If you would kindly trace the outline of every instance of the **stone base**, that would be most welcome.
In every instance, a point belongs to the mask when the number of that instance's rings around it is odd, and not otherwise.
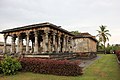
[[[47,59],[45,58],[50,59],[57,59],[61,60],[66,59],[72,59],[76,57],[77,56],[73,53],[43,53],[41,54],[24,54],[24,57],[34,57],[43,58]]]
[[[24,57],[34,57],[45,58],[50,58],[50,55],[24,55]]]

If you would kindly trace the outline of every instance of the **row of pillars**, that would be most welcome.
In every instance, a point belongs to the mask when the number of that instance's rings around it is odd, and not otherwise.
[[[48,35],[49,33],[49,31],[44,30],[44,34],[42,34],[42,40],[43,38],[42,44],[41,46],[43,50],[41,51],[44,53],[51,52],[51,47],[52,49],[52,53],[54,51],[60,53],[58,52],[63,52],[67,51],[71,52],[72,51],[72,47],[73,43],[72,45],[73,41],[72,38],[73,37],[65,36],[66,35],[62,36],[60,34],[56,34],[57,33],[53,32],[52,39],[53,39],[53,43],[51,44],[50,43],[50,39]],[[23,51],[23,40],[21,35],[19,34],[20,35],[15,34],[13,35],[11,35],[11,40],[12,38],[11,43],[11,53],[21,53],[22,55]],[[34,31],[34,36],[33,36],[35,40],[34,43],[34,52],[32,53],[39,53],[38,38],[39,34],[38,36],[38,31]],[[26,33],[26,52],[24,53],[27,53],[25,54],[30,53],[29,45],[30,39],[30,32],[26,32],[25,35]],[[4,35],[4,48],[3,53],[6,53],[6,47],[7,35]],[[15,40],[16,40],[15,35],[16,35],[18,39],[17,42],[17,49],[16,47]],[[57,35],[57,39],[58,39],[57,41],[59,42],[56,42],[56,35]],[[64,44],[61,44],[61,41],[64,41],[62,43]],[[64,39],[62,40],[61,40],[61,37]],[[52,45],[52,47],[50,46]],[[15,51],[15,47],[16,49]]]

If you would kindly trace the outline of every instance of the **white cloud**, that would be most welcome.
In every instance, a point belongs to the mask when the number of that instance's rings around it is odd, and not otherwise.
[[[120,25],[119,23],[120,19],[120,4],[119,6],[120,0],[0,0],[0,30],[7,29],[11,28],[25,25],[30,24],[44,22],[49,22],[54,23],[61,26],[65,29],[70,31],[73,30],[78,30],[81,32],[87,32],[87,31],[93,35],[95,35],[97,34],[96,30],[100,28],[98,27],[102,24],[108,26],[108,30],[109,28],[112,35],[113,34],[112,38],[111,39],[111,43],[115,43],[116,42],[120,43],[119,41],[120,41],[117,37],[120,37],[117,32],[119,32],[119,29],[118,29]]]

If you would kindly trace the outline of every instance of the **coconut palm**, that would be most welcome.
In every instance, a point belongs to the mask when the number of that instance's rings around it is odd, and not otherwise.
[[[98,27],[100,27],[100,30],[98,30],[97,29],[98,33],[97,37],[99,37],[99,42],[103,43],[104,47],[104,53],[106,53],[105,49],[105,45],[106,41],[109,41],[109,37],[107,37],[112,35],[110,33],[109,35],[109,30],[106,29],[107,26],[102,25]]]

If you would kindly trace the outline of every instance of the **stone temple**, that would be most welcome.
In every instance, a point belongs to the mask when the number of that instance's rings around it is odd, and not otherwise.
[[[68,31],[64,29],[59,26],[52,24],[48,22],[44,23],[42,23],[29,25],[21,27],[10,29],[4,30],[1,32],[4,36],[4,46],[3,53],[7,53],[6,52],[7,49],[6,44],[8,36],[11,37],[11,48],[10,53],[15,54],[36,54],[53,53],[63,53],[68,52],[66,53],[75,52],[85,52],[86,50],[87,49],[90,49],[87,51],[96,52],[97,50],[97,40],[91,35],[84,37],[86,36],[76,36],[72,34]],[[86,46],[89,45],[88,48],[83,49],[85,48],[83,47],[88,47]],[[82,42],[83,40],[83,44]],[[81,49],[78,49],[79,48]],[[90,50],[91,49],[93,50]]]

